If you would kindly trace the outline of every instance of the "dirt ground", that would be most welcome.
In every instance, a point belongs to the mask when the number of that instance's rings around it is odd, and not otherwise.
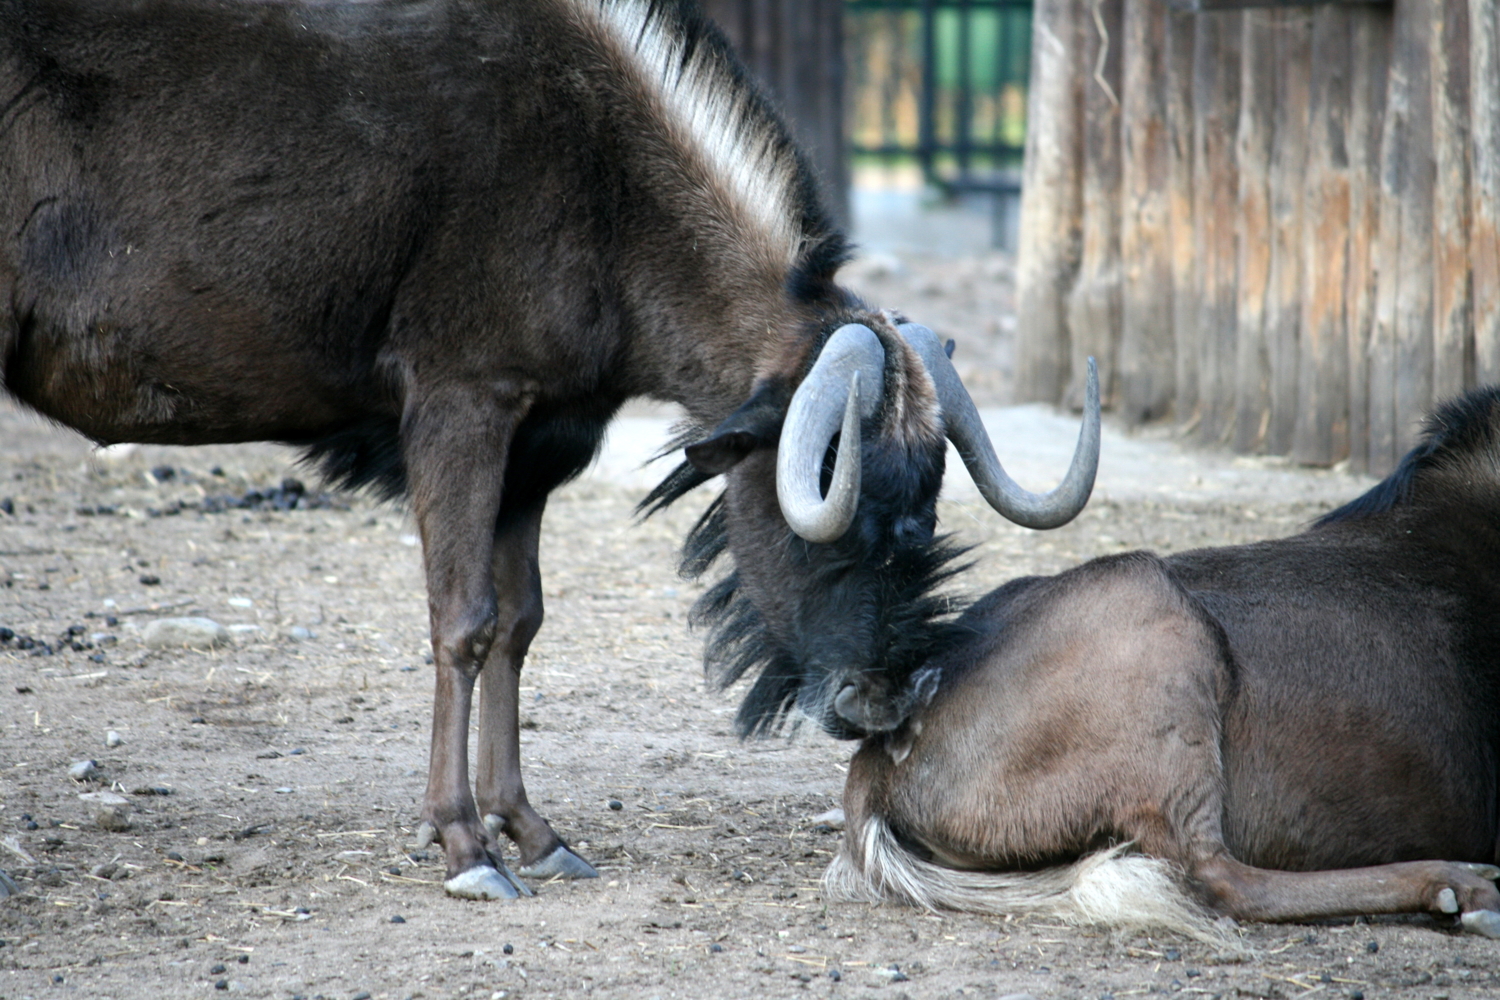
[[[631,518],[642,489],[588,477],[554,495],[541,548],[548,617],[526,673],[523,744],[532,801],[602,874],[598,881],[538,885],[535,899],[483,905],[445,897],[438,852],[409,849],[424,781],[430,689],[418,547],[402,512],[353,496],[311,509],[274,509],[294,455],[272,445],[94,454],[84,441],[0,403],[0,512],[0,579],[0,625],[17,634],[0,648],[0,861],[19,891],[0,901],[0,1000],[40,997],[157,998],[235,994],[267,998],[734,997],[1113,997],[1180,992],[1214,997],[1481,998],[1500,992],[1500,947],[1424,920],[1244,928],[1251,961],[1169,937],[1107,936],[1034,922],[824,903],[817,883],[839,837],[811,820],[837,803],[850,746],[805,729],[789,738],[743,745],[729,733],[735,698],[703,690],[699,637],[687,631],[685,614],[702,587],[675,576],[675,546],[710,496],[708,489],[644,524]],[[1143,545],[1162,551],[1288,534],[1332,502],[1265,503],[1250,512],[1213,497],[1098,501],[1066,529],[1029,534],[968,503],[943,503],[943,522],[976,545],[976,567],[958,587],[979,592],[1022,572],[1051,572],[1097,554]],[[985,281],[934,327],[996,323],[967,340],[995,363],[987,401],[1003,401],[1008,375],[1004,261],[966,262]],[[148,650],[141,632],[161,616],[208,616],[232,630],[233,644],[214,651]],[[953,265],[909,265],[894,295],[959,296]],[[130,801],[129,829],[101,830],[80,794],[112,789]],[[273,498],[247,510],[214,501],[254,489]],[[92,779],[73,780],[69,767],[90,758],[99,766]]]

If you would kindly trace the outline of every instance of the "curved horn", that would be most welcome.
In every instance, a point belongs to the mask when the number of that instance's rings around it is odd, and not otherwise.
[[[810,372],[793,395],[784,424],[777,453],[777,495],[784,518],[797,535],[816,544],[836,541],[849,528],[858,502],[860,483],[860,418],[873,415],[878,405],[884,370],[884,350],[874,332],[861,324],[847,324],[836,331],[825,344]],[[836,430],[842,434],[828,496],[824,500],[819,487],[824,454]]]
[[[1024,527],[1043,529],[1059,527],[1073,519],[1086,505],[1096,476],[1100,447],[1100,410],[1098,380],[1094,359],[1089,357],[1084,419],[1071,465],[1061,485],[1046,494],[1035,494],[1017,485],[1001,466],[973,401],[962,384],[935,333],[917,324],[903,324],[898,328],[924,360],[936,386],[947,432],[983,497],[999,514]]]

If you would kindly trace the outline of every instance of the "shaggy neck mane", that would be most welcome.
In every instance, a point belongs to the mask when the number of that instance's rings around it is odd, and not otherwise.
[[[756,235],[755,244],[785,268],[795,265],[807,244],[819,240],[829,229],[807,166],[784,124],[732,54],[721,33],[690,0],[554,0],[566,8],[584,34],[592,35],[600,57],[612,64],[619,79],[633,81],[632,92],[650,107],[649,119],[662,147],[681,160],[681,174],[738,233]]]

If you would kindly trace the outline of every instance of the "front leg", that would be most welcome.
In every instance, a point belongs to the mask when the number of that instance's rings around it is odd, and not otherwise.
[[[444,886],[451,895],[479,899],[511,899],[528,890],[506,870],[495,841],[480,819],[469,785],[467,740],[474,683],[491,651],[497,633],[497,604],[491,576],[491,554],[509,443],[527,408],[521,393],[507,394],[494,386],[461,384],[426,389],[409,400],[402,427],[402,442],[413,512],[422,536],[435,672],[435,692],[428,781],[422,807],[423,837],[441,841],[448,865]]]
[[[479,749],[477,759],[476,799],[486,826],[494,837],[502,832],[518,845],[521,856],[520,874],[530,877],[593,878],[598,873],[565,845],[548,824],[529,804],[521,773],[518,716],[520,675],[529,645],[543,622],[543,604],[537,555],[543,505],[533,511],[508,516],[495,533],[492,569],[498,612],[496,633],[481,680]]]

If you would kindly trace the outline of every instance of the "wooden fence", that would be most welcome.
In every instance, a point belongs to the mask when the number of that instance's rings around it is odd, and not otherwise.
[[[1475,384],[1500,381],[1500,0],[1406,0],[1240,10],[1173,10],[1158,0],[1037,0],[1019,253],[1017,382],[1023,399],[1078,401],[1083,357],[1097,356],[1107,401],[1130,423],[1171,417],[1205,441],[1322,466],[1342,461],[1383,474],[1411,444],[1428,407]]]

